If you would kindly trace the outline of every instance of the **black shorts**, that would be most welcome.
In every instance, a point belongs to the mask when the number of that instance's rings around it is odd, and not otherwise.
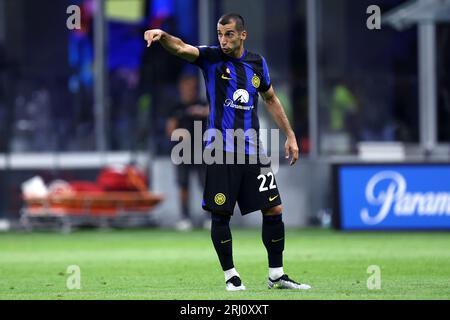
[[[238,203],[242,215],[256,211],[269,209],[281,204],[281,199],[274,175],[269,165],[255,164],[213,164],[207,165],[206,174],[206,184],[205,186],[202,205],[204,210],[212,212],[218,212],[233,215],[235,204]]]

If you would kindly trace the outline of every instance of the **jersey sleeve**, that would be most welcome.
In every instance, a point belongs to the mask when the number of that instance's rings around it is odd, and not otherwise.
[[[266,61],[264,57],[261,57],[262,61],[262,76],[261,83],[259,89],[260,92],[265,92],[269,90],[271,86],[271,81],[268,67]]]
[[[206,69],[208,65],[214,61],[216,59],[217,53],[216,47],[204,46],[196,46],[197,49],[198,47],[199,52],[199,56],[196,60],[191,63],[195,65],[196,65],[203,69]]]

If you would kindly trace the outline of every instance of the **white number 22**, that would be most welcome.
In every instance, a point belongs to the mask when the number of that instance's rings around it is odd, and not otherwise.
[[[265,186],[267,178],[266,179],[266,175],[261,174],[256,178],[259,180],[261,179],[262,180],[259,188],[259,192],[262,192],[270,190],[268,189],[273,189],[277,188],[275,184],[274,183],[274,176],[272,172],[268,172],[267,177],[271,177],[271,181],[270,182],[269,187],[267,187]]]

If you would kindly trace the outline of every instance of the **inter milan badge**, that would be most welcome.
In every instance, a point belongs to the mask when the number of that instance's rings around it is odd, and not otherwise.
[[[224,204],[226,200],[226,196],[222,193],[217,193],[214,198],[215,203],[220,206]]]
[[[252,84],[255,88],[259,88],[260,84],[260,78],[255,74],[252,78]]]

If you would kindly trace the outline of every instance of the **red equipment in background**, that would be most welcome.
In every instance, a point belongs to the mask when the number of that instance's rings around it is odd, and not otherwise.
[[[23,220],[29,223],[32,217],[76,217],[93,218],[104,217],[109,218],[128,217],[134,215],[150,214],[153,208],[163,200],[164,196],[148,191],[148,178],[138,167],[131,165],[125,166],[109,166],[102,169],[97,178],[96,182],[84,181],[74,181],[70,182],[56,181],[49,185],[47,196],[30,196],[24,193],[25,206],[22,215]]]

